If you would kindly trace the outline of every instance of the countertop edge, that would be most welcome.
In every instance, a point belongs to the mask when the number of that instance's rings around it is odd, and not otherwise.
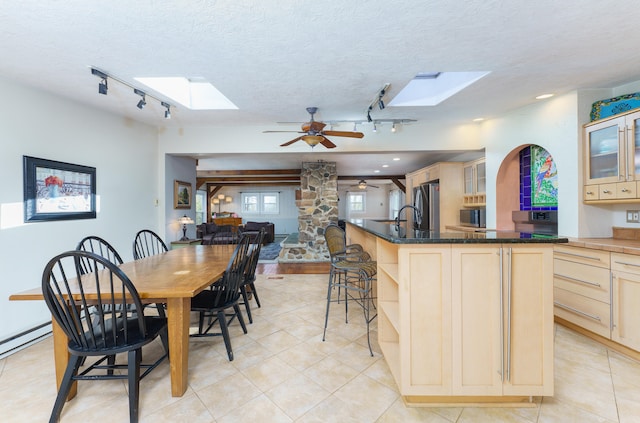
[[[546,237],[538,238],[523,238],[514,236],[497,237],[501,234],[515,234],[518,232],[512,232],[490,231],[496,235],[496,238],[486,238],[482,237],[476,238],[470,238],[454,237],[448,238],[446,233],[442,234],[443,238],[401,238],[388,235],[374,230],[365,226],[363,223],[346,220],[345,223],[349,224],[393,244],[473,244],[544,244],[567,243],[569,238],[563,237],[558,237],[550,238]],[[478,234],[486,235],[487,231],[478,232]],[[475,233],[467,233],[471,235]]]

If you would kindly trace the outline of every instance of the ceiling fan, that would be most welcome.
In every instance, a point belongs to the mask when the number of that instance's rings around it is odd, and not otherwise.
[[[279,145],[283,147],[290,145],[300,140],[304,141],[313,148],[318,144],[322,144],[325,148],[334,148],[337,146],[325,136],[349,137],[356,138],[363,138],[364,134],[359,132],[323,130],[326,125],[325,123],[314,120],[314,115],[317,111],[317,107],[309,107],[305,109],[311,116],[310,121],[302,124],[301,129],[303,131],[263,131],[263,133],[290,132],[295,132],[305,134]]]
[[[365,190],[370,187],[371,188],[380,188],[379,186],[367,184],[368,183],[364,180],[360,180],[357,185],[352,185],[351,187],[360,189],[361,190]]]

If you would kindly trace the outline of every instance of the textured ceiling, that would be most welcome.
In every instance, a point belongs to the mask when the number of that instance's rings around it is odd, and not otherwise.
[[[373,119],[403,118],[446,125],[467,124],[476,117],[492,118],[532,102],[535,95],[548,92],[562,94],[576,89],[612,87],[640,79],[636,50],[640,36],[637,28],[640,12],[634,1],[590,0],[469,0],[339,1],[280,0],[276,2],[225,0],[163,2],[150,0],[101,2],[82,0],[50,1],[25,0],[5,3],[0,10],[0,75],[125,117],[157,126],[228,125],[252,125],[266,129],[283,129],[277,122],[304,122],[308,118],[306,106],[319,106],[318,120],[360,120],[384,83],[391,83],[388,101],[419,71],[490,71],[490,75],[435,107],[388,108],[372,112]],[[112,82],[107,97],[97,94],[98,78],[90,74],[89,65],[97,67],[135,86],[134,76],[170,76],[205,77],[238,106],[240,110],[190,111],[178,106],[169,121],[162,119],[163,108],[153,99],[143,111],[135,107],[138,98],[128,87]],[[275,143],[273,152],[283,151]]]

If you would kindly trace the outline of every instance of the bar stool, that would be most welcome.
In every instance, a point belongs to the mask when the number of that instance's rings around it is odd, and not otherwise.
[[[344,288],[345,318],[345,323],[348,323],[348,299],[352,300],[363,309],[364,316],[367,329],[367,337],[368,345],[371,356],[373,356],[370,339],[370,323],[377,315],[375,303],[376,298],[373,295],[373,284],[376,280],[377,268],[377,261],[366,261],[340,260],[331,263],[331,267],[327,297],[327,302],[323,338],[325,342],[328,323],[329,310],[331,302],[339,302],[340,298],[340,288]],[[332,299],[332,290],[338,286],[338,295],[336,299]],[[372,316],[372,308],[375,310]]]

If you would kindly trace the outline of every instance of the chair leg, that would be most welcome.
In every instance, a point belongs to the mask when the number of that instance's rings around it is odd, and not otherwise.
[[[250,324],[254,323],[253,322],[251,313],[250,306],[248,299],[247,288],[246,290],[246,285],[242,285],[240,289],[241,293],[249,321]]]
[[[130,423],[138,423],[138,418],[139,393],[140,373],[141,349],[137,349],[128,352],[128,379],[129,403]]]
[[[219,323],[221,328],[221,332],[223,337],[229,360],[229,361],[233,361],[234,358],[229,335],[226,318],[224,310],[220,310],[217,314]]]
[[[107,364],[109,367],[107,371],[108,376],[109,375],[113,375],[114,374],[114,370],[113,366],[115,365],[116,357],[115,355],[109,355],[107,359]]]
[[[61,412],[68,396],[73,382],[73,376],[76,375],[81,364],[84,360],[84,357],[70,355],[68,363],[57,395],[49,422],[52,423],[56,423],[59,421]]]
[[[324,329],[323,336],[322,340],[325,341],[326,337],[326,333],[328,322],[329,311],[331,299],[331,293],[333,286],[333,279],[335,275],[333,271],[334,270],[331,270],[329,275],[329,279],[327,295],[327,303],[325,316]]]
[[[244,319],[241,312],[240,311],[239,305],[237,303],[233,306],[236,316],[237,314],[238,320],[243,330],[244,334],[248,334],[247,329],[245,324]]]
[[[256,290],[254,282],[251,282],[249,285],[251,289],[254,298],[255,298],[258,308],[261,308],[261,304],[259,298],[257,294],[257,290]]]

